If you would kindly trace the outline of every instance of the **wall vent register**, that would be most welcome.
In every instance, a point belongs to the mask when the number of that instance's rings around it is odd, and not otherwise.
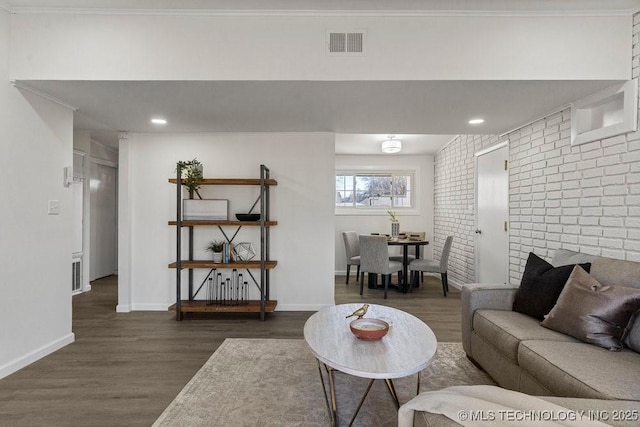
[[[331,54],[364,54],[365,33],[360,31],[352,32],[334,32],[332,31],[327,33],[327,42],[328,52]]]

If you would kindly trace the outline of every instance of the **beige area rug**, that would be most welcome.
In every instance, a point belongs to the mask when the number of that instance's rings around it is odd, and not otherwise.
[[[316,360],[303,340],[285,339],[226,339],[155,422],[154,426],[323,426],[331,425],[325,401]],[[495,384],[488,375],[477,368],[467,359],[460,343],[439,343],[436,357],[432,364],[422,372],[421,391],[435,390],[454,385]],[[354,424],[360,426],[397,426],[397,413],[388,391],[383,381],[376,380]],[[367,379],[354,377],[338,372],[336,376],[339,424],[347,426],[368,383]],[[417,375],[393,381],[402,404],[415,396]]]

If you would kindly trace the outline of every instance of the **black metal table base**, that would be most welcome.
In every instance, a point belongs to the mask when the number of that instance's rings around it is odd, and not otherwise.
[[[368,273],[368,286],[367,284],[368,289],[384,289],[384,286],[382,284],[378,284],[378,274]],[[408,292],[401,283],[390,283],[387,289],[394,289],[399,292],[406,293]]]

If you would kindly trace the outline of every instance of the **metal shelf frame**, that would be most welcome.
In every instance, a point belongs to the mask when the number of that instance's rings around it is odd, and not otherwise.
[[[253,209],[260,203],[260,220],[255,222],[239,221],[183,221],[182,216],[183,187],[182,176],[182,169],[179,164],[176,170],[176,178],[171,178],[168,182],[176,184],[176,220],[168,223],[176,226],[176,261],[169,264],[169,268],[176,268],[176,304],[169,308],[176,310],[176,321],[182,321],[184,312],[198,311],[215,312],[235,310],[198,309],[193,311],[195,298],[205,282],[201,283],[195,293],[193,283],[193,268],[210,268],[209,276],[215,268],[245,268],[260,292],[260,298],[253,306],[259,306],[260,320],[265,320],[265,312],[274,310],[277,302],[269,300],[270,288],[270,270],[276,266],[277,262],[270,259],[270,227],[277,225],[276,221],[270,221],[270,186],[278,185],[276,181],[270,178],[270,170],[264,165],[260,165],[260,179],[204,179],[201,185],[254,185],[259,186],[259,195],[248,213],[252,213]],[[213,263],[209,261],[194,260],[194,252],[193,241],[194,228],[200,226],[217,226],[228,243],[232,243],[239,230],[244,226],[260,226],[260,261],[221,263]],[[188,301],[182,301],[182,269],[188,269]],[[183,227],[188,227],[188,259],[183,259],[182,249]],[[230,236],[223,230],[225,226],[237,227],[234,233]],[[259,281],[252,273],[250,269],[260,269]],[[254,312],[257,310],[249,310],[238,308],[238,312]],[[194,194],[190,191],[189,198],[193,198]]]

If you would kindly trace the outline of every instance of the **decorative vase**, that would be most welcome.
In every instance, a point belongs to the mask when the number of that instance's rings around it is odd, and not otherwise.
[[[397,238],[399,235],[399,231],[400,227],[399,222],[392,222],[391,225],[391,236],[395,238]]]
[[[222,261],[222,252],[213,252],[213,261],[216,263],[221,263]]]

